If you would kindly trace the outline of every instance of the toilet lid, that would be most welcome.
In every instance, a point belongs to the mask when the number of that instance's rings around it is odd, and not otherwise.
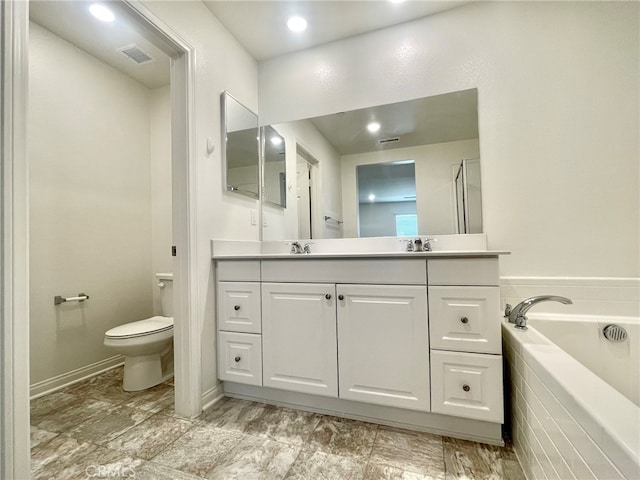
[[[105,336],[115,338],[128,338],[147,335],[164,331],[169,330],[173,328],[173,317],[155,316],[148,319],[133,322],[118,326],[111,329],[106,332]]]

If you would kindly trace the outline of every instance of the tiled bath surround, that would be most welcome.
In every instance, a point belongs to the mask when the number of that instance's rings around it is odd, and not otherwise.
[[[506,377],[510,392],[511,426],[515,450],[528,479],[640,479],[637,433],[640,423],[637,406],[607,385],[563,351],[551,344],[533,329],[523,332],[515,330],[511,324],[503,324],[504,346],[508,373]]]
[[[77,480],[92,477],[133,478],[146,480],[257,479],[359,479],[450,480],[461,479],[525,480],[511,447],[504,448],[340,418],[233,399],[223,399],[195,419],[176,418],[173,408],[173,387],[169,382],[142,392],[128,393],[120,389],[122,369],[118,368],[55,393],[38,398],[32,402],[32,463],[33,479]]]
[[[640,317],[640,278],[577,277],[500,277],[502,308],[507,303],[515,305],[525,298],[540,295],[558,295],[568,297],[573,301],[573,305],[564,305],[553,302],[539,303],[531,313],[542,312],[566,314],[596,315]]]

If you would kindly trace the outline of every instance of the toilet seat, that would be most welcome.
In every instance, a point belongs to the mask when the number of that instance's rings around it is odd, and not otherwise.
[[[112,328],[105,333],[105,337],[112,339],[124,339],[141,337],[167,331],[173,329],[173,317],[155,316],[150,318],[125,324]]]

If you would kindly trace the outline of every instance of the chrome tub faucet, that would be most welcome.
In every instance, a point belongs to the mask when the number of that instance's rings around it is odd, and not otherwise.
[[[504,317],[507,318],[510,323],[514,323],[516,328],[524,330],[528,328],[526,324],[527,319],[526,314],[530,308],[541,302],[550,301],[559,302],[565,304],[572,304],[573,302],[568,298],[560,296],[546,295],[531,297],[521,302],[514,307],[508,304],[506,306]]]

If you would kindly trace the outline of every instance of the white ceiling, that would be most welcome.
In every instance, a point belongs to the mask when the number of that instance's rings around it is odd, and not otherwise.
[[[303,1],[289,0],[273,0],[252,1],[230,0],[207,0],[203,2],[210,10],[257,61],[394,25],[456,7],[469,2],[454,0],[441,1],[429,0],[410,0],[400,3],[393,3],[387,0],[342,1],[326,0]],[[31,0],[29,4],[31,20],[100,60],[150,88],[155,88],[169,84],[169,57],[138,32],[126,15],[126,9],[118,8],[118,2],[107,2],[117,9],[115,23],[102,23],[89,14],[88,7],[95,1],[79,0]],[[132,43],[154,58],[153,62],[139,65],[116,50]],[[308,22],[307,30],[297,34],[287,30],[286,20],[293,14],[305,16]]]
[[[256,1],[229,0],[225,1],[211,0],[202,0],[208,8],[235,37],[256,60],[260,61],[276,56],[391,26],[453,8],[471,2],[452,0],[441,1],[429,0],[417,0],[395,3],[385,0],[336,1],[332,0],[298,1],[294,0]],[[286,25],[288,18],[295,15],[307,18],[308,26],[304,32],[296,33],[289,31]]]
[[[102,22],[94,18],[87,9],[93,2],[83,0],[63,1],[33,1],[29,2],[30,19],[51,32],[139,82],[149,88],[155,88],[169,84],[170,61],[167,55],[142,36],[136,29],[121,9],[116,14],[116,20],[111,23]],[[134,44],[155,59],[151,62],[139,65],[116,49]]]

